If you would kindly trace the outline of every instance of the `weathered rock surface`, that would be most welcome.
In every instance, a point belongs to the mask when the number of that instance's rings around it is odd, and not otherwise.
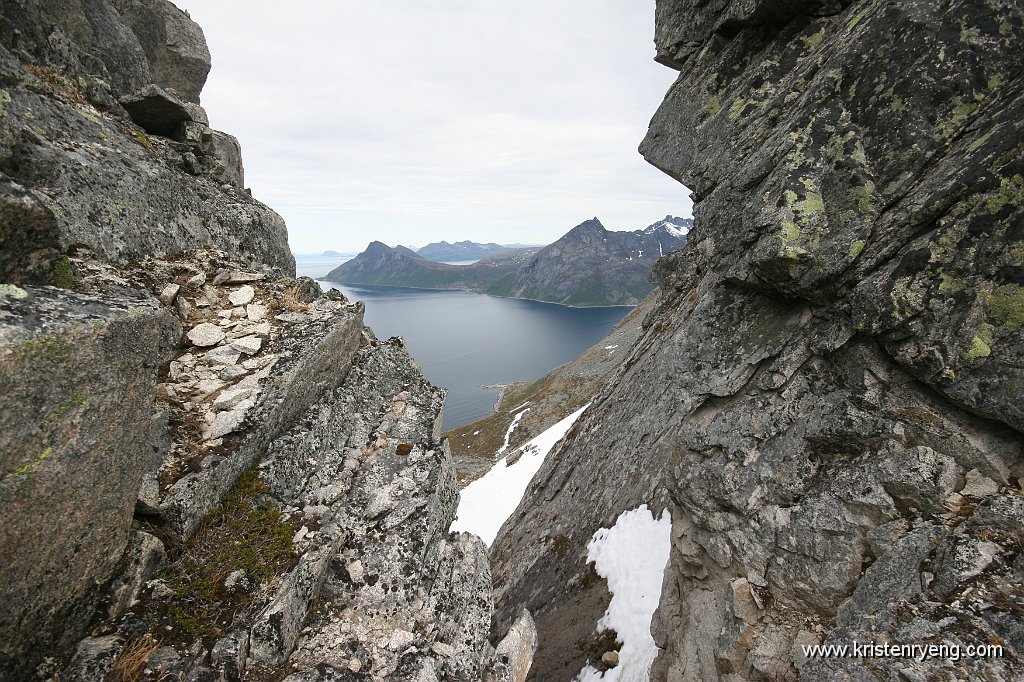
[[[120,262],[149,257],[162,257],[213,245],[241,263],[272,265],[285,274],[294,274],[294,260],[288,249],[283,219],[244,191],[240,151],[235,139],[209,128],[204,111],[195,103],[210,63],[201,30],[167,0],[118,0],[123,17],[109,0],[78,0],[68,3],[14,0],[5,6],[0,41],[0,230],[4,237],[4,254],[0,262],[1,279],[50,284],[61,256],[85,245],[101,259]]]
[[[202,30],[187,14],[170,3],[162,0],[114,0],[113,4],[120,14],[123,22],[135,35],[146,57],[154,83],[165,89],[172,90],[187,101],[197,104],[211,66],[211,59]]]
[[[21,297],[12,287],[0,296],[0,489],[0,555],[5,563],[0,579],[0,676],[10,680],[27,676],[47,653],[73,645],[88,626],[99,599],[98,586],[111,579],[128,543],[135,498],[145,471],[154,470],[164,455],[166,419],[153,402],[159,366],[167,361],[181,331],[176,319],[143,293],[108,297],[69,293],[50,287],[25,287]]]
[[[594,587],[585,562],[587,539],[621,512],[643,503],[672,510],[672,552],[653,629],[660,651],[651,679],[1009,679],[1022,675],[1019,624],[1024,618],[1014,515],[1021,495],[1022,266],[1024,103],[1020,80],[1024,23],[1019,8],[996,2],[712,2],[665,0],[658,2],[657,58],[680,72],[640,148],[649,161],[694,189],[696,223],[687,248],[660,260],[655,270],[665,296],[622,368],[548,459],[490,551],[498,596],[497,635],[524,604],[537,618],[541,660],[567,620],[596,623],[603,605],[582,609]],[[802,645],[853,642],[1002,644],[1003,657],[806,659]]]
[[[354,664],[373,679],[416,679],[429,673],[440,679],[480,679],[489,660],[487,641],[492,604],[486,547],[470,535],[448,535],[459,495],[451,455],[437,433],[444,392],[427,384],[398,340],[362,349],[345,384],[308,414],[303,423],[273,445],[273,454],[260,467],[273,495],[317,529],[304,534],[298,544],[304,551],[295,569],[283,579],[271,603],[258,614],[248,637],[254,680],[269,667],[288,663],[292,681],[317,679],[328,669],[347,671]]]

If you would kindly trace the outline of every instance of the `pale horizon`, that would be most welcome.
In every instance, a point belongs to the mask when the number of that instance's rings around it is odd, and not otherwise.
[[[258,0],[243,5],[227,0],[174,0],[204,29],[214,65],[201,99],[213,126],[240,138],[247,182],[255,197],[281,213],[287,224],[293,253],[360,253],[370,241],[421,246],[436,240],[548,244],[595,214],[609,230],[639,230],[667,215],[692,217],[689,190],[647,164],[636,150],[652,116],[676,74],[653,61],[653,0],[639,4],[625,0],[569,0],[556,6],[536,0],[499,6],[444,0],[428,4],[397,0],[386,7],[351,1],[298,3],[282,13],[280,3]]]

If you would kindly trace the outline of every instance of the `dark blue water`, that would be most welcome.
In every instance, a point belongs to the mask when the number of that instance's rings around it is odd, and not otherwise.
[[[365,321],[380,339],[401,335],[430,382],[448,389],[443,425],[446,430],[491,414],[498,390],[486,386],[539,378],[552,369],[570,360],[603,338],[631,309],[627,307],[573,308],[546,303],[494,297],[458,291],[441,291],[365,285],[344,285],[320,281],[322,288],[338,288],[351,300],[363,300],[366,305]],[[307,263],[300,259],[297,269],[300,275],[320,277],[344,259],[335,259],[334,263]]]

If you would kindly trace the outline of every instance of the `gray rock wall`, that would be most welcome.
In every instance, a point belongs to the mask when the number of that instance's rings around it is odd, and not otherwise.
[[[521,604],[533,609],[540,632],[539,659],[567,614],[594,624],[604,606],[576,607],[594,589],[585,565],[586,541],[621,512],[645,502],[673,512],[673,549],[653,630],[661,652],[651,679],[808,679],[1013,677],[1020,674],[1022,604],[1017,597],[1022,576],[1015,526],[1021,498],[1023,232],[1021,52],[1024,23],[1018,6],[995,2],[711,2],[664,0],[658,3],[657,59],[680,71],[640,148],[647,159],[694,190],[696,223],[687,249],[662,259],[655,270],[665,295],[618,377],[595,401],[549,458],[492,548],[500,634]],[[799,645],[858,641],[1004,645],[1003,658],[917,661],[900,659],[805,660]],[[553,559],[556,536],[564,559]]]
[[[173,316],[147,298],[109,297],[69,294],[51,287],[22,289],[7,285],[0,289],[0,469],[0,553],[4,564],[0,585],[0,678],[26,679],[44,655],[74,643],[90,622],[99,597],[99,586],[113,577],[129,538],[130,525],[143,474],[158,468],[169,441],[165,434],[167,415],[158,411],[153,400],[157,372],[178,339],[181,328]]]
[[[167,0],[81,0],[75,3],[11,0],[4,5],[0,44],[0,228],[5,245],[0,280],[51,283],[55,259],[86,247],[102,260],[124,262],[148,257],[162,257],[206,247],[217,247],[239,262],[273,265],[287,275],[295,272],[283,219],[244,191],[240,148],[232,136],[212,130],[197,100],[211,63],[201,29]]]

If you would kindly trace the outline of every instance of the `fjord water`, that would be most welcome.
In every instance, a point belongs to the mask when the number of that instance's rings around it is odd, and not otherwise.
[[[323,289],[338,288],[351,300],[362,300],[366,303],[365,322],[381,340],[400,335],[430,382],[448,389],[443,425],[446,430],[488,415],[492,411],[499,389],[483,387],[538,378],[557,366],[567,362],[606,336],[632,308],[626,307],[573,308],[541,302],[495,297],[459,291],[444,291],[370,285],[344,285],[317,279]],[[319,278],[340,262],[337,258],[326,270],[321,262],[300,258],[297,266],[298,274]]]

